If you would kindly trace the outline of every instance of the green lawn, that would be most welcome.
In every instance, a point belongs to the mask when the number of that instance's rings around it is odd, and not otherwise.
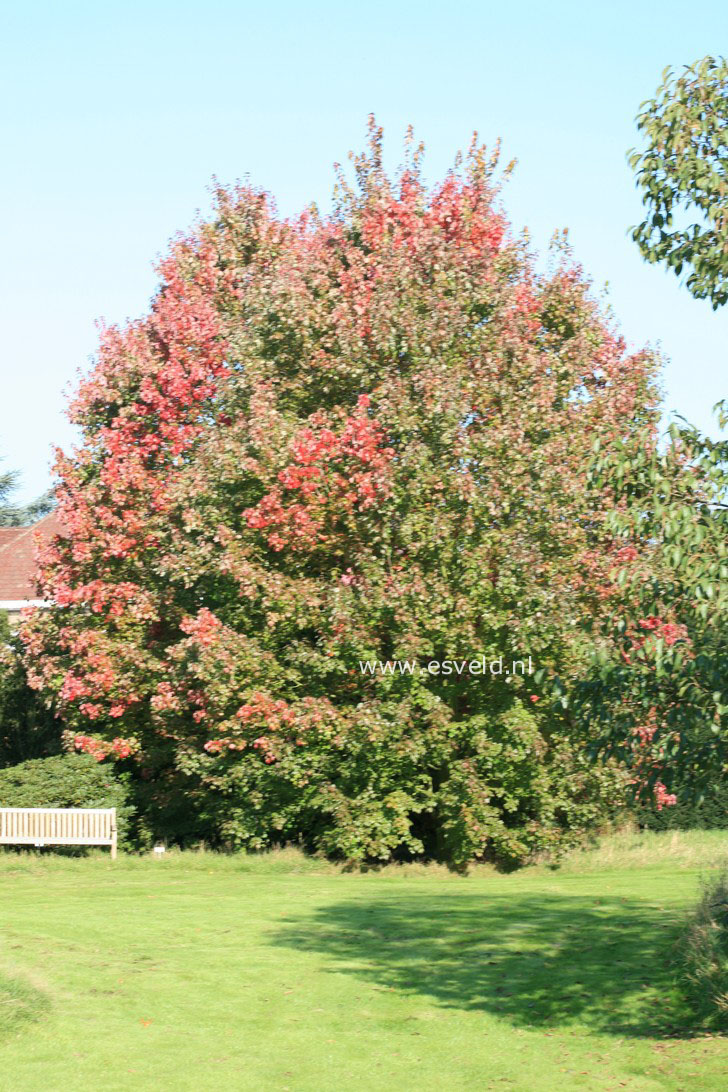
[[[558,872],[536,867],[506,876],[482,868],[466,878],[417,867],[347,875],[288,852],[253,858],[178,853],[163,860],[90,858],[0,854],[0,1087],[8,1092],[83,1090],[177,1090],[500,1089],[725,1089],[728,1085],[728,1039],[692,1036],[674,978],[674,944],[683,911],[696,898],[700,871],[728,849],[728,834],[626,837],[569,860]]]

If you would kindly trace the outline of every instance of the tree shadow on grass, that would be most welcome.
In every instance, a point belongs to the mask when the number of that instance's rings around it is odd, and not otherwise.
[[[538,1027],[580,1024],[596,1031],[620,1035],[662,1037],[690,1035],[690,1015],[676,981],[676,943],[681,930],[680,916],[628,899],[522,895],[517,896],[456,894],[435,896],[423,895],[342,902],[325,907],[309,918],[292,921],[272,938],[277,945],[326,954],[339,972],[343,970],[410,996],[418,995],[442,1006],[490,1012],[522,1026]]]

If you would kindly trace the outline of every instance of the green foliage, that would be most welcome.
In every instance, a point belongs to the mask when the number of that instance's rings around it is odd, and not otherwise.
[[[679,77],[667,68],[655,99],[643,104],[636,124],[647,140],[646,150],[630,152],[630,164],[637,173],[637,184],[643,192],[643,202],[648,209],[645,220],[633,230],[633,237],[645,258],[652,263],[665,262],[677,275],[689,270],[685,285],[696,298],[708,298],[715,309],[728,300],[728,62],[708,56],[686,68]],[[693,217],[694,222],[682,226]]]
[[[489,845],[489,857],[505,870],[523,865],[532,853],[544,853],[554,860],[614,815],[624,801],[624,779],[615,768],[590,763],[564,734],[553,734],[547,744],[539,731],[539,719],[516,703],[500,717],[476,717],[461,728],[470,743],[468,756],[451,766],[450,775],[438,792],[436,808],[438,839],[435,855],[463,868],[469,861],[483,856],[481,846]]]
[[[397,722],[402,703],[390,709],[391,719],[382,721],[378,737],[370,738],[371,722],[365,732],[342,732],[337,742],[312,737],[317,762],[312,766],[310,752],[286,754],[274,766],[258,762],[255,753],[241,756],[218,771],[216,778],[200,778],[190,761],[187,776],[173,775],[135,785],[137,805],[148,830],[182,845],[201,840],[259,851],[274,842],[297,842],[309,850],[354,863],[427,856],[460,868],[477,859],[491,860],[505,870],[524,864],[534,853],[544,852],[555,859],[582,840],[587,833],[609,820],[624,805],[625,777],[613,766],[592,763],[562,733],[545,742],[535,716],[517,702],[502,712],[465,719],[443,739],[436,727],[415,737],[409,724]]]
[[[716,879],[707,883],[700,901],[683,939],[683,971],[688,993],[696,1016],[704,1027],[714,1030],[728,1031],[728,871]]]
[[[679,771],[671,781],[671,787],[677,798],[675,805],[657,810],[652,802],[645,804],[636,810],[635,817],[641,828],[653,831],[680,830],[728,830],[728,782],[722,780],[705,788],[702,793],[696,794],[694,786],[680,781]]]
[[[109,766],[103,766],[87,755],[63,754],[40,759],[32,759],[0,771],[0,806],[24,808],[37,807],[64,808],[116,808],[120,844],[123,842],[132,810],[127,803],[127,789],[123,780]]]
[[[31,525],[53,510],[56,502],[54,489],[49,489],[34,501],[25,506],[17,506],[10,502],[13,493],[17,487],[19,476],[17,471],[0,472],[0,527]]]
[[[18,474],[14,471],[7,471],[0,474],[0,526],[6,526],[12,523],[14,515],[16,510],[9,503],[9,499],[17,484]]]
[[[636,789],[655,792],[658,806],[668,803],[677,784],[688,797],[714,792],[728,770],[728,509],[728,440],[712,441],[688,426],[673,425],[667,449],[661,450],[653,434],[645,434],[640,451],[617,444],[605,452],[597,447],[591,482],[616,502],[604,522],[601,593],[611,609],[589,628],[593,647],[591,672],[575,688],[571,703],[590,745],[626,762],[634,772]],[[719,406],[721,426],[726,424],[725,412]]]
[[[23,525],[32,525],[55,509],[56,503],[55,490],[50,488],[27,505],[18,510],[18,524]]]
[[[19,640],[11,635],[4,612],[0,612],[0,769],[26,760],[61,752],[61,725],[39,694],[28,685],[25,669],[19,651]]]

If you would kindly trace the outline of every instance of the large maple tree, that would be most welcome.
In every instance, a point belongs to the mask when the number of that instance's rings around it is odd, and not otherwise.
[[[214,215],[169,250],[148,316],[104,333],[95,366],[81,384],[71,412],[84,437],[76,452],[58,459],[59,509],[68,531],[43,559],[43,593],[57,605],[30,618],[23,632],[32,682],[52,697],[69,726],[69,746],[137,765],[153,829],[256,847],[297,836],[313,847],[354,859],[426,851],[459,862],[490,853],[507,864],[563,839],[592,819],[614,788],[612,777],[590,766],[535,680],[542,675],[361,671],[361,661],[528,658],[541,673],[565,675],[582,661],[581,619],[602,609],[590,572],[601,540],[607,493],[590,485],[587,472],[594,442],[627,444],[654,420],[654,360],[648,352],[629,353],[564,247],[555,250],[548,272],[539,272],[525,238],[514,236],[498,203],[497,158],[475,143],[461,163],[433,188],[423,182],[419,148],[392,179],[382,167],[381,133],[373,124],[367,152],[354,160],[355,182],[339,179],[332,211],[283,220],[265,195],[249,187],[218,190]]]

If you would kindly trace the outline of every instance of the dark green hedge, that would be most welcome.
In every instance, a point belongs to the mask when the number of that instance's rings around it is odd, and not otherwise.
[[[652,808],[642,807],[637,814],[637,820],[640,826],[646,829],[657,831],[670,830],[715,829],[728,828],[728,782],[716,786],[700,800],[680,791],[680,786],[674,787],[679,801],[673,806],[664,808],[659,812]]]

